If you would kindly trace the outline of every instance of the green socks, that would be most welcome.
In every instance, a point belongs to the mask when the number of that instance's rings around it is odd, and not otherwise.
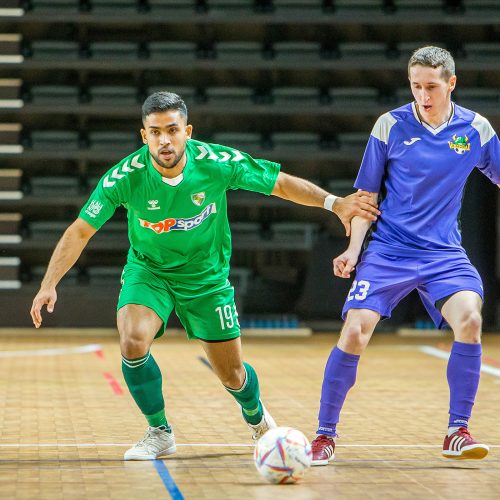
[[[260,392],[258,378],[256,373],[252,366],[245,362],[243,363],[246,373],[246,377],[242,387],[238,390],[234,390],[226,387],[226,389],[235,399],[242,408],[242,415],[247,422],[253,425],[258,424],[262,419],[263,413],[262,404],[260,401]]]
[[[145,356],[135,359],[127,359],[122,356],[122,369],[123,375],[130,392],[139,408],[145,416],[148,422],[151,427],[158,427],[163,425],[170,429],[165,416],[165,409],[162,391],[162,376],[159,368],[152,355],[148,352]]]

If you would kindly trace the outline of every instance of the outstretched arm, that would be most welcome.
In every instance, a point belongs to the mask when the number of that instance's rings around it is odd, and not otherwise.
[[[367,191],[359,191],[346,197],[335,197],[326,191],[312,183],[304,179],[280,172],[273,190],[271,194],[286,200],[299,204],[329,209],[337,215],[343,224],[346,230],[346,235],[349,236],[351,227],[350,223],[353,216],[359,216],[371,222],[375,220],[380,213],[377,208],[376,197],[374,200]],[[333,198],[333,205],[330,204]]]
[[[359,217],[354,217],[352,221],[352,229],[350,241],[347,250],[333,260],[333,267],[334,275],[343,278],[349,278],[357,263],[362,247],[364,239],[369,228],[370,228],[371,222],[366,219]],[[378,197],[378,193],[370,193],[372,200],[376,200]]]
[[[68,227],[56,246],[52,255],[45,275],[42,281],[39,291],[34,299],[30,313],[34,324],[36,328],[40,327],[42,323],[41,309],[43,305],[47,305],[47,311],[52,314],[57,299],[56,286],[69,269],[75,264],[91,237],[95,234],[96,229],[79,217]]]

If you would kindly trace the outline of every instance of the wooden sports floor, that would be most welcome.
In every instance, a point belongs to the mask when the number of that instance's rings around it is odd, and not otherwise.
[[[77,337],[45,329],[36,332],[4,331],[0,337],[0,499],[239,499],[447,499],[500,499],[500,336],[490,335],[484,338],[484,369],[471,425],[472,434],[491,445],[490,455],[482,461],[453,461],[441,458],[440,451],[447,422],[448,390],[446,380],[446,358],[451,338],[405,338],[377,333],[361,361],[357,385],[350,393],[343,412],[335,463],[311,469],[300,484],[282,486],[266,484],[254,469],[250,433],[244,424],[236,406],[205,364],[200,346],[177,335],[157,340],[152,351],[164,375],[164,391],[169,419],[176,431],[178,453],[163,460],[142,462],[122,462],[123,451],[142,436],[147,426],[124,386],[117,339],[112,335],[95,335],[83,330]],[[244,339],[245,359],[255,366],[260,377],[263,401],[279,424],[301,429],[311,440],[314,436],[324,364],[337,335],[322,335],[298,339]]]

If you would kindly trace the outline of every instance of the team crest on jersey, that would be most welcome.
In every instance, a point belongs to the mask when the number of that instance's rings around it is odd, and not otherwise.
[[[196,193],[191,195],[191,199],[194,204],[198,206],[200,206],[204,203],[205,199],[205,192],[199,192],[201,193]]]
[[[468,151],[470,151],[470,144],[469,139],[467,136],[461,137],[463,136],[457,136],[455,133],[452,138],[454,142],[448,141],[448,142],[450,149],[453,149],[457,154],[461,155]]]
[[[84,212],[91,217],[94,218],[98,215],[103,207],[103,204],[101,203],[97,200],[93,199]]]

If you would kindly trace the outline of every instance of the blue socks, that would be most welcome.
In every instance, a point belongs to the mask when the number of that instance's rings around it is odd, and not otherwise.
[[[355,384],[357,368],[360,357],[361,356],[347,353],[336,347],[331,352],[325,368],[324,378],[322,388],[319,417],[319,425],[317,433],[332,436],[336,436],[336,426],[339,420],[339,415],[348,391]]]
[[[455,341],[453,344],[447,368],[447,377],[450,390],[450,399],[449,422],[450,427],[467,427],[472,410],[479,383],[480,375],[482,347],[481,344],[468,344]]]

